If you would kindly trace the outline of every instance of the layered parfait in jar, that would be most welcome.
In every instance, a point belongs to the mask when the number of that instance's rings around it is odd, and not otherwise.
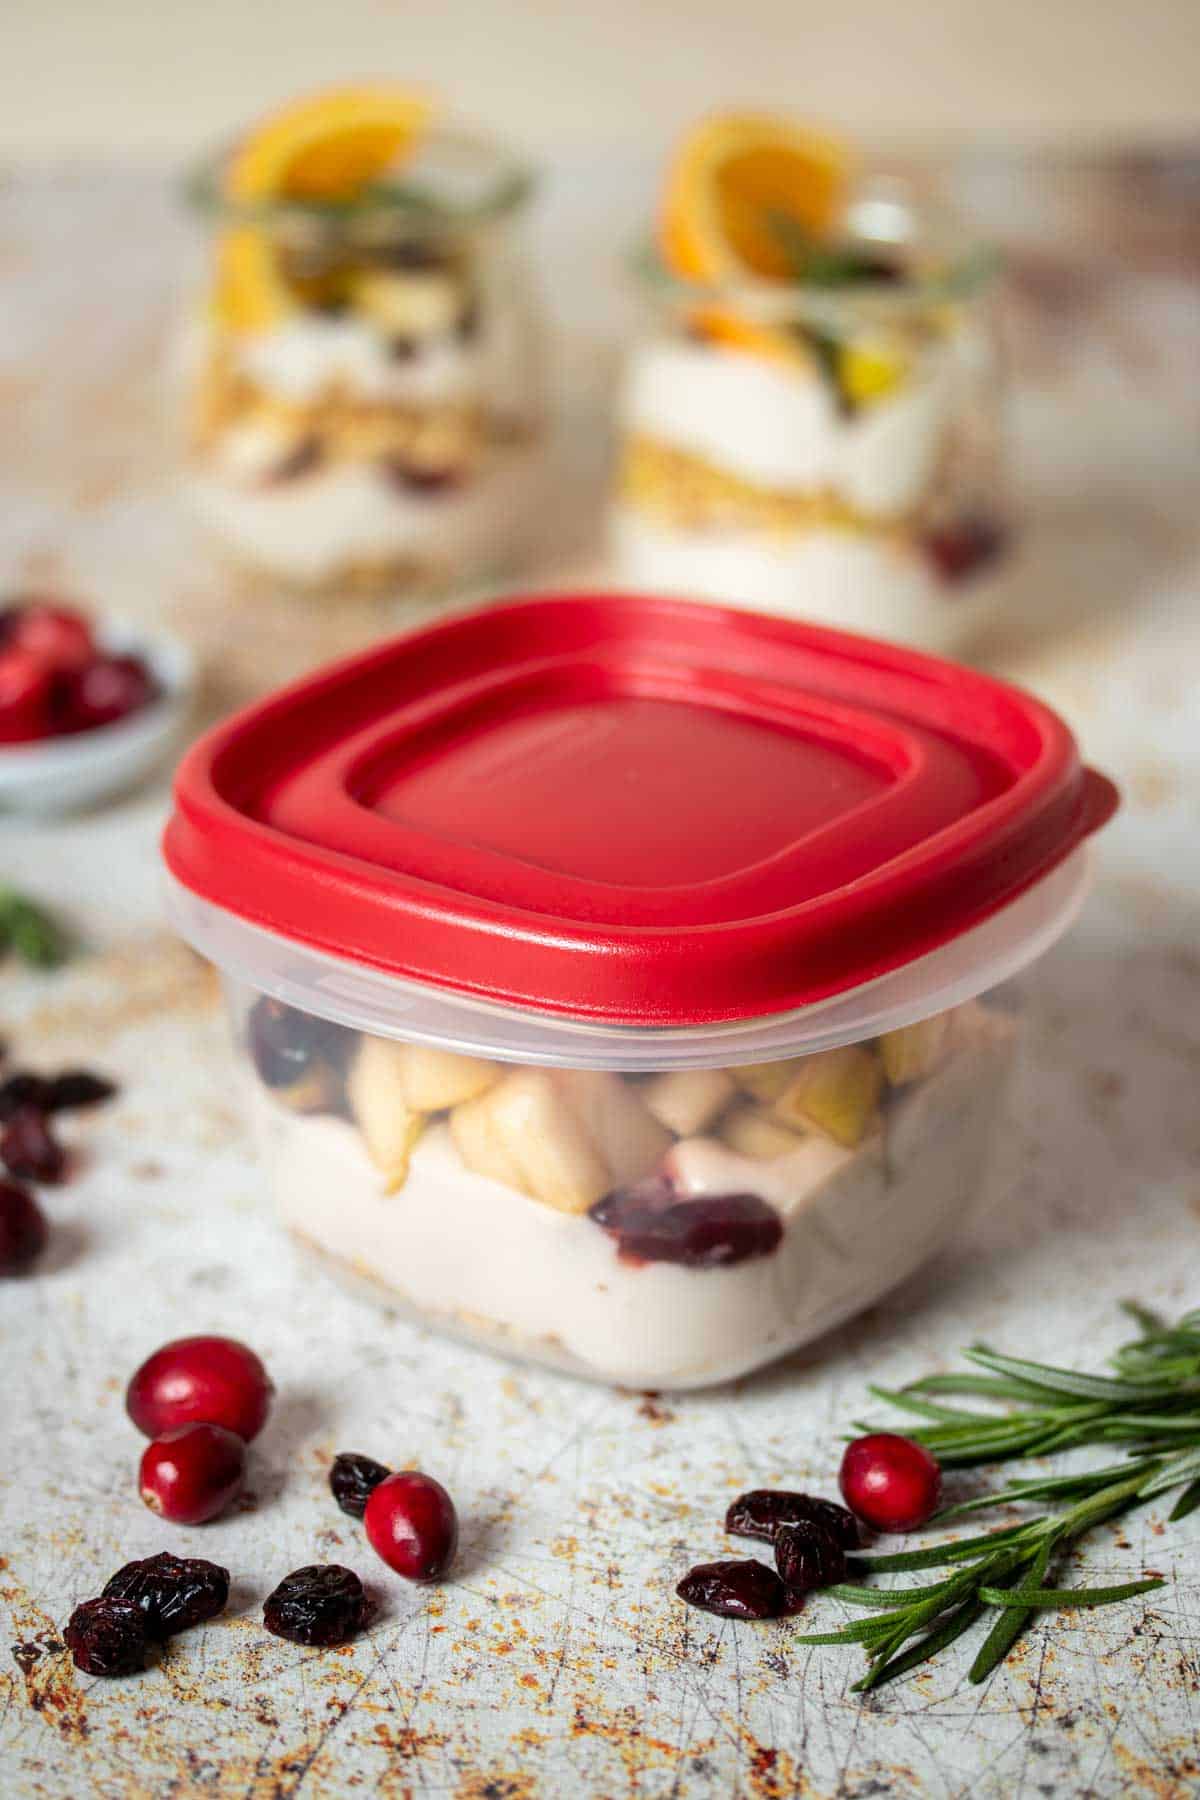
[[[727,608],[610,595],[513,601],[413,633],[260,703],[207,735],[184,762],[165,844],[176,924],[225,973],[242,1070],[278,1215],[301,1242],[416,1316],[507,1352],[634,1388],[699,1386],[737,1376],[810,1340],[877,1298],[945,1244],[979,1202],[1018,1036],[1005,985],[1068,925],[1087,886],[1084,840],[1113,810],[1112,788],[1081,763],[1063,723],[1028,695],[910,651]]]
[[[479,137],[436,123],[429,100],[407,88],[386,85],[332,90],[297,102],[249,133],[234,149],[200,171],[190,190],[213,230],[209,278],[183,345],[189,490],[201,518],[241,563],[287,582],[309,588],[438,591],[511,565],[520,556],[544,476],[540,329],[516,230],[532,186],[527,170]]]
[[[655,241],[640,252],[633,267],[644,326],[629,359],[620,407],[612,538],[618,576],[629,585],[737,601],[945,651],[963,647],[996,609],[1009,530],[1003,493],[997,358],[987,301],[994,258],[898,182],[863,175],[845,146],[767,116],[731,115],[710,119],[685,139],[669,172]]]

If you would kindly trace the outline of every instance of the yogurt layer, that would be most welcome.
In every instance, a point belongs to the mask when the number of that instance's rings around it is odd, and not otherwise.
[[[807,369],[748,353],[681,342],[654,343],[634,356],[629,369],[621,414],[624,430],[697,457],[749,483],[784,492],[831,490],[860,511],[883,518],[902,514],[920,502],[934,474],[956,401],[946,360],[934,353],[912,372],[894,397],[881,400],[850,419],[840,414],[828,385]]]
[[[615,509],[611,521],[612,548],[623,580],[636,590],[691,595],[803,618],[950,654],[966,643],[1000,610],[1004,576],[977,579],[967,588],[948,589],[925,560],[905,544],[839,529],[816,528],[787,536],[724,528],[688,531],[670,526],[626,504]]]
[[[531,500],[544,474],[544,452],[535,445],[505,449],[460,487],[434,492],[405,492],[383,469],[371,463],[342,461],[292,481],[258,487],[234,485],[196,470],[189,482],[194,505],[203,522],[239,555],[305,585],[331,581],[348,562],[368,564],[398,562],[461,564],[510,557],[516,548],[516,522],[528,518]]]
[[[785,1230],[777,1250],[728,1267],[702,1268],[623,1261],[609,1235],[590,1216],[559,1212],[465,1168],[445,1123],[432,1124],[417,1142],[403,1188],[387,1196],[355,1128],[341,1118],[288,1113],[260,1090],[257,1115],[269,1171],[281,1217],[298,1235],[446,1327],[622,1386],[689,1388],[730,1379],[829,1330],[903,1279],[947,1240],[975,1201],[1014,1046],[1014,1027],[1000,1015],[973,1008],[950,1061],[916,1087],[891,1097],[881,1126],[854,1151],[814,1136],[769,1162],[741,1155],[706,1137],[683,1138],[668,1154],[666,1165],[682,1197],[755,1192],[778,1210]]]

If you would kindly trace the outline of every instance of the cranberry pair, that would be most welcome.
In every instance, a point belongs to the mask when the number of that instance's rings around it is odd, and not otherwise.
[[[55,1114],[94,1106],[111,1098],[116,1091],[113,1083],[86,1070],[69,1070],[50,1078],[25,1070],[17,1070],[0,1083],[0,1159],[9,1174],[19,1180],[54,1185],[63,1182],[69,1169],[66,1153],[52,1131],[50,1119]]]
[[[116,721],[144,707],[157,695],[157,686],[146,664],[138,656],[106,652],[96,641],[87,620],[74,609],[38,597],[12,602],[0,610],[0,743],[27,743],[54,736],[84,732]]]
[[[244,1482],[247,1445],[265,1425],[274,1389],[261,1359],[243,1343],[219,1336],[198,1336],[170,1342],[150,1357],[133,1376],[126,1394],[126,1409],[136,1427],[152,1440],[141,1458],[138,1488],[146,1505],[172,1523],[198,1524],[216,1517],[239,1495]]]
[[[753,1490],[740,1496],[728,1509],[725,1522],[727,1533],[761,1539],[774,1545],[776,1569],[756,1560],[729,1559],[694,1567],[677,1586],[677,1594],[688,1603],[723,1616],[748,1619],[775,1618],[799,1611],[808,1592],[844,1579],[847,1551],[859,1547],[858,1527],[853,1514],[836,1503],[785,1490]]]
[[[166,1553],[124,1565],[106,1584],[101,1595],[75,1608],[63,1634],[77,1668],[91,1675],[106,1677],[132,1673],[144,1668],[148,1646],[215,1617],[227,1605],[230,1577],[227,1569],[202,1559],[182,1559]]]
[[[330,1487],[342,1512],[362,1521],[371,1546],[391,1569],[408,1579],[421,1582],[437,1580],[444,1575],[454,1557],[458,1534],[457,1514],[449,1494],[438,1481],[418,1471],[391,1472],[386,1466],[354,1452],[337,1455],[330,1473]]]

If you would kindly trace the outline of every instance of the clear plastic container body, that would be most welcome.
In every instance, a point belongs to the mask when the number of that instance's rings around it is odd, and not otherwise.
[[[438,1327],[508,1353],[630,1388],[690,1388],[734,1378],[792,1350],[867,1306],[942,1247],[978,1197],[1017,1039],[1009,1001],[973,1000],[874,1038],[804,1055],[722,1066],[627,1070],[503,1060],[413,1038],[373,1035],[315,1016],[236,980],[228,983],[236,1036],[268,1179],[282,1223],[334,1267]]]
[[[518,228],[532,185],[526,171],[467,134],[432,133],[403,194],[335,207],[294,202],[240,210],[221,199],[219,164],[202,171],[190,190],[211,229],[211,255],[180,349],[188,486],[196,512],[236,561],[289,585],[310,589],[368,588],[425,595],[498,574],[519,563],[544,480],[542,327]]]
[[[636,264],[643,329],[629,356],[618,420],[619,451],[611,516],[611,538],[618,577],[630,587],[722,599],[947,652],[961,649],[994,612],[1002,592],[997,576],[1011,537],[1000,438],[1002,388],[989,301],[991,259],[889,183],[862,191],[847,213],[847,238],[861,275],[829,285],[762,283],[707,290],[672,280],[651,257]]]

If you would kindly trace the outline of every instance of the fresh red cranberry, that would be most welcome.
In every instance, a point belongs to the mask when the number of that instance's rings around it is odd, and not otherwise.
[[[64,733],[79,733],[113,723],[144,707],[157,695],[157,685],[141,658],[131,655],[102,655],[66,678],[56,703],[58,728]]]
[[[845,1550],[859,1548],[860,1538],[856,1519],[846,1508],[828,1500],[782,1489],[759,1489],[744,1493],[731,1503],[726,1513],[725,1528],[728,1533],[756,1538],[774,1543],[781,1527],[805,1521],[819,1525]]]
[[[358,1575],[340,1564],[309,1565],[292,1572],[280,1582],[264,1603],[264,1622],[268,1631],[288,1641],[307,1646],[329,1647],[351,1640],[369,1621],[373,1609]]]
[[[129,1600],[117,1597],[101,1597],[83,1603],[74,1610],[62,1635],[77,1668],[87,1674],[104,1677],[120,1676],[140,1671],[145,1665],[147,1635],[141,1607]]]
[[[668,1262],[691,1267],[728,1266],[775,1251],[782,1237],[782,1224],[777,1212],[758,1196],[750,1193],[683,1198],[665,1176],[652,1176],[629,1187],[615,1190],[591,1207],[589,1216],[615,1238],[621,1258],[633,1262]]]
[[[938,1507],[941,1483],[941,1467],[925,1448],[904,1436],[891,1433],[875,1433],[855,1439],[845,1450],[838,1482],[845,1502],[859,1519],[878,1531],[901,1532],[915,1529],[926,1523]]]
[[[169,1522],[181,1524],[199,1524],[214,1518],[226,1509],[243,1487],[246,1461],[245,1443],[237,1434],[213,1423],[193,1423],[167,1433],[149,1444],[142,1457],[139,1472],[139,1491],[145,1504]]]
[[[52,727],[51,711],[54,689],[53,673],[28,652],[15,645],[0,650],[0,743],[15,743],[36,741],[49,735]]]
[[[800,1594],[843,1581],[846,1571],[845,1552],[829,1531],[822,1525],[811,1520],[800,1520],[780,1527],[774,1539],[776,1565],[779,1573],[790,1592]]]
[[[194,1336],[169,1342],[153,1354],[134,1374],[126,1392],[126,1410],[137,1428],[151,1439],[188,1423],[204,1422],[222,1426],[248,1442],[256,1436],[266,1421],[274,1389],[261,1359],[247,1345],[223,1336]]]
[[[756,1620],[780,1617],[792,1609],[784,1583],[778,1573],[759,1561],[732,1559],[697,1565],[677,1585],[676,1594],[689,1604],[724,1617]]]
[[[11,1174],[20,1178],[53,1185],[64,1181],[67,1170],[67,1155],[55,1138],[44,1115],[30,1106],[14,1112],[0,1133],[0,1159]]]
[[[67,673],[80,670],[96,657],[96,646],[91,627],[83,616],[73,609],[42,600],[32,600],[19,608],[11,630],[11,641],[52,672]]]
[[[1007,534],[999,524],[983,515],[970,514],[958,520],[932,529],[926,535],[924,542],[926,552],[940,578],[949,585],[965,580],[999,556],[1007,545]]]
[[[36,1201],[25,1188],[14,1182],[0,1180],[0,1277],[16,1276],[26,1272],[44,1251],[48,1237],[48,1227],[44,1216]]]
[[[417,1582],[439,1579],[449,1566],[457,1546],[458,1528],[456,1512],[451,1498],[439,1482],[421,1472],[409,1471],[391,1475],[374,1487],[365,1507],[364,1524],[369,1542],[384,1562],[399,1574]]]

